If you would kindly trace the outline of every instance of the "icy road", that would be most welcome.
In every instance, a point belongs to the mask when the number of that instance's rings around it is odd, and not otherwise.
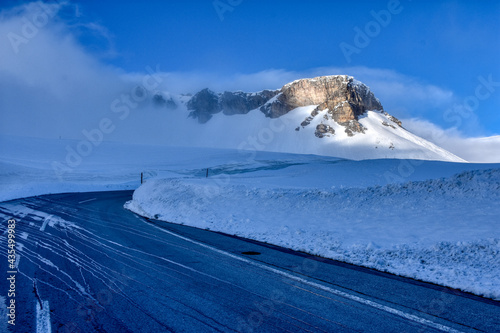
[[[1,228],[0,233],[0,266],[4,277],[0,281],[0,332],[315,332],[494,332],[500,330],[500,303],[444,288],[243,239],[189,227],[144,219],[124,209],[124,203],[131,199],[132,191],[48,195],[0,203]],[[15,239],[15,260],[8,262],[8,220],[15,220]]]

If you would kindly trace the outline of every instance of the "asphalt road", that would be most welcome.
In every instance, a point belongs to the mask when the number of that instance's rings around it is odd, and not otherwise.
[[[0,321],[0,332],[335,332],[500,332],[500,303],[445,288],[316,257],[253,241],[170,223],[146,220],[124,209],[123,204],[132,197],[132,191],[49,195],[0,203],[0,267],[5,277],[0,280],[0,312],[5,320]],[[8,261],[8,219],[15,219],[16,259],[13,268]],[[8,324],[5,311],[13,298],[15,302],[15,325]],[[14,286],[15,296],[8,295]]]

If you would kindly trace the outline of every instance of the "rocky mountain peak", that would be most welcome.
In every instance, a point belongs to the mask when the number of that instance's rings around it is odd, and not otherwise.
[[[187,104],[188,110],[191,110],[190,116],[198,119],[199,123],[205,123],[215,114],[221,111],[219,100],[219,95],[215,93],[207,88],[205,88],[197,93],[189,100]]]
[[[227,92],[217,94],[207,89],[202,90],[193,96],[187,105],[191,117],[197,118],[200,123],[205,123],[215,114],[221,112],[227,115],[244,114],[251,110],[259,108],[267,117],[276,118],[284,115],[298,107],[313,105],[317,105],[316,109],[311,113],[311,119],[321,111],[328,109],[328,116],[339,124],[346,126],[346,131],[350,136],[355,132],[363,132],[363,127],[358,123],[358,118],[368,110],[384,111],[382,105],[366,85],[347,75],[333,75],[297,80],[287,84],[278,90],[265,90],[257,93]],[[308,118],[301,125],[307,125]]]
[[[301,79],[287,84],[282,87],[280,95],[273,101],[263,106],[260,110],[272,118],[276,118],[298,107],[312,105],[319,105],[312,113],[310,119],[306,119],[302,124],[305,125],[321,111],[328,109],[328,113],[331,118],[338,123],[347,127],[346,131],[351,135],[355,132],[363,132],[363,128],[358,122],[358,118],[368,110],[375,110],[384,111],[380,102],[374,95],[367,86],[347,75],[332,75],[319,77],[308,79]]]

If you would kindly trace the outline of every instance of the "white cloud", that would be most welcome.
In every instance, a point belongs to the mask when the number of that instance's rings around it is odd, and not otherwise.
[[[200,72],[162,72],[161,75],[164,81],[162,88],[170,92],[177,93],[195,93],[204,88],[208,88],[216,92],[231,91],[238,91],[253,92],[268,89],[272,90],[281,88],[285,84],[296,79],[301,77],[299,73],[278,69],[271,69],[253,73],[238,73],[231,75],[222,75],[218,73]],[[130,73],[129,77],[137,77],[145,73]],[[161,65],[159,67],[161,71]]]
[[[122,81],[117,70],[104,65],[98,60],[86,52],[69,30],[64,22],[58,18],[57,13],[65,7],[65,3],[48,5],[36,2],[0,13],[0,36],[10,36],[0,40],[0,128],[3,134],[79,138],[81,130],[103,117],[109,110],[111,102],[123,92],[129,90],[130,84]]]
[[[410,131],[446,149],[456,155],[470,162],[485,163],[500,163],[500,136],[482,137],[473,138],[464,136],[457,128],[444,129],[426,120],[414,118],[410,119],[402,119],[403,126]]]

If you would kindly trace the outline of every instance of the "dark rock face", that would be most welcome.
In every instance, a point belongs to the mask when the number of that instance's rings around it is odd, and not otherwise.
[[[397,128],[393,125],[392,125],[385,121],[383,121],[382,124],[383,125],[387,127],[391,127],[391,128],[395,129]]]
[[[165,107],[169,109],[175,109],[177,108],[177,104],[175,102],[171,97],[169,98],[164,96],[160,93],[155,93],[152,100],[154,105],[158,107]]]
[[[404,127],[402,125],[402,122],[400,120],[393,116],[390,116],[390,120],[395,123],[400,127]]]
[[[345,127],[345,131],[348,136],[354,136],[355,131],[356,132],[361,133],[365,133],[366,128],[362,125],[356,120],[350,120],[350,121],[339,123],[341,125]]]
[[[315,136],[319,138],[324,138],[322,137],[333,135],[335,134],[335,130],[328,125],[321,123],[316,126],[315,135]]]
[[[191,111],[189,115],[190,117],[197,118],[200,123],[205,123],[211,119],[212,115],[221,111],[221,108],[219,102],[219,98],[217,94],[207,88],[202,90],[196,94],[189,100],[187,104],[188,110]]]
[[[258,93],[230,92],[224,92],[220,97],[220,103],[224,114],[228,115],[241,114],[245,114],[252,110],[257,108],[264,104],[278,93],[278,91],[265,90]]]
[[[266,117],[273,118],[277,118],[287,113],[291,110],[289,106],[282,99],[280,94],[279,96],[275,101],[271,103],[267,103],[260,108],[260,111],[264,113]]]
[[[196,94],[188,101],[187,106],[191,117],[197,118],[200,123],[206,123],[212,116],[212,115],[222,111],[226,115],[245,114],[254,109],[259,107],[276,95],[279,91],[266,90],[256,93],[232,92],[225,92],[221,94],[216,94],[208,89],[204,89]]]

